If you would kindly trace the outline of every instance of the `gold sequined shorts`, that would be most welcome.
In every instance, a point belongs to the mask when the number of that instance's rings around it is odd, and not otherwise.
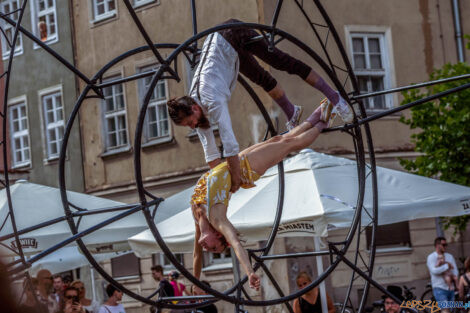
[[[227,206],[230,198],[231,178],[227,163],[223,162],[204,174],[198,181],[191,199],[191,204],[202,204],[206,205],[207,211],[207,217],[209,218],[209,209],[216,204],[221,203]],[[256,172],[252,170],[247,158],[244,156],[240,158],[241,179],[242,179],[241,187],[247,189],[255,186],[254,182],[259,179],[260,176]]]

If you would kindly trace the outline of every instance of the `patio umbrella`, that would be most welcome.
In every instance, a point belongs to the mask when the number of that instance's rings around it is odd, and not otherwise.
[[[318,236],[327,236],[329,229],[349,227],[353,218],[358,195],[358,183],[356,161],[319,153],[306,149],[295,156],[284,161],[285,173],[285,196],[284,207],[278,234],[282,236],[304,236],[308,234]],[[470,200],[470,188],[408,173],[385,168],[377,167],[379,211],[378,223],[382,225],[417,219],[441,216],[455,216],[468,214],[468,204]],[[227,213],[230,221],[241,234],[244,240],[251,241],[265,240],[271,231],[277,205],[278,184],[277,167],[273,167],[264,174],[252,189],[241,189],[232,196]],[[179,252],[192,251],[194,234],[194,223],[190,207],[156,225],[158,229],[172,251]],[[138,257],[161,251],[148,229],[128,239],[131,246]],[[370,176],[366,181],[364,208],[370,212],[372,208],[372,186]],[[363,224],[370,222],[370,217],[366,214],[362,214]],[[173,201],[171,197],[166,200],[168,205]],[[181,209],[175,205],[177,212]]]

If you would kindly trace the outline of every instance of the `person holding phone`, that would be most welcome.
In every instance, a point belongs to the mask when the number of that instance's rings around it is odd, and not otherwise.
[[[78,289],[77,289],[73,287],[67,287],[65,290],[60,312],[67,313],[89,313],[86,309],[85,310],[81,304],[80,305],[79,293]]]

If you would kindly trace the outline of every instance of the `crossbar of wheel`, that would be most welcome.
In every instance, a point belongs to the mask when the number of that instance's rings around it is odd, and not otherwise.
[[[365,94],[355,95],[351,96],[351,99],[358,100],[356,99],[361,99],[378,96],[412,89],[420,88],[437,84],[459,80],[466,79],[470,79],[470,74],[465,74],[463,75],[455,76],[453,77],[440,79],[427,82],[424,82],[405,86],[374,92]]]
[[[74,217],[90,215],[98,214],[107,213],[124,210],[132,208],[136,206],[141,206],[141,204],[130,204],[132,205],[127,205],[116,207],[105,208],[93,210],[80,211],[76,212],[72,212],[71,215]],[[51,220],[17,231],[17,235],[22,235],[26,233],[58,223],[66,220],[66,216],[62,216]],[[16,233],[11,233],[0,237],[0,242],[7,240],[14,237]],[[155,203],[151,202],[147,205],[153,205],[157,203]]]
[[[365,118],[359,120],[355,123],[338,126],[329,128],[322,131],[324,132],[341,131],[345,131],[381,118],[390,115],[410,108],[421,104],[444,97],[454,93],[462,91],[466,89],[470,88],[470,83],[469,83],[456,87],[447,90],[412,102],[381,112]]]
[[[97,230],[101,229],[101,228],[130,215],[142,209],[142,205],[138,205],[133,208],[126,211],[118,215],[112,217],[76,234],[61,242],[45,250],[31,258],[27,262],[27,264],[13,269],[9,272],[10,275],[15,274],[29,267],[33,263],[42,258],[67,245],[83,237],[92,233]]]
[[[255,258],[263,261],[266,260],[286,259],[293,258],[309,257],[313,256],[317,256],[330,255],[330,251],[325,250],[323,251],[308,252],[294,253],[286,254],[268,255],[256,257]]]

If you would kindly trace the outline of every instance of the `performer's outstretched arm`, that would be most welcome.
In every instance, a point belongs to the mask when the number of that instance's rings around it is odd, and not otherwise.
[[[193,274],[196,278],[200,279],[201,272],[202,266],[203,252],[202,247],[199,243],[199,241],[201,234],[200,230],[199,225],[195,224],[195,237],[194,241],[193,258]]]
[[[260,285],[260,279],[252,269],[248,254],[240,242],[238,234],[236,230],[228,219],[226,215],[227,208],[223,203],[218,203],[211,208],[211,214],[210,221],[214,228],[222,234],[233,249],[243,269],[247,275],[249,279],[249,283],[251,288],[259,289]]]

